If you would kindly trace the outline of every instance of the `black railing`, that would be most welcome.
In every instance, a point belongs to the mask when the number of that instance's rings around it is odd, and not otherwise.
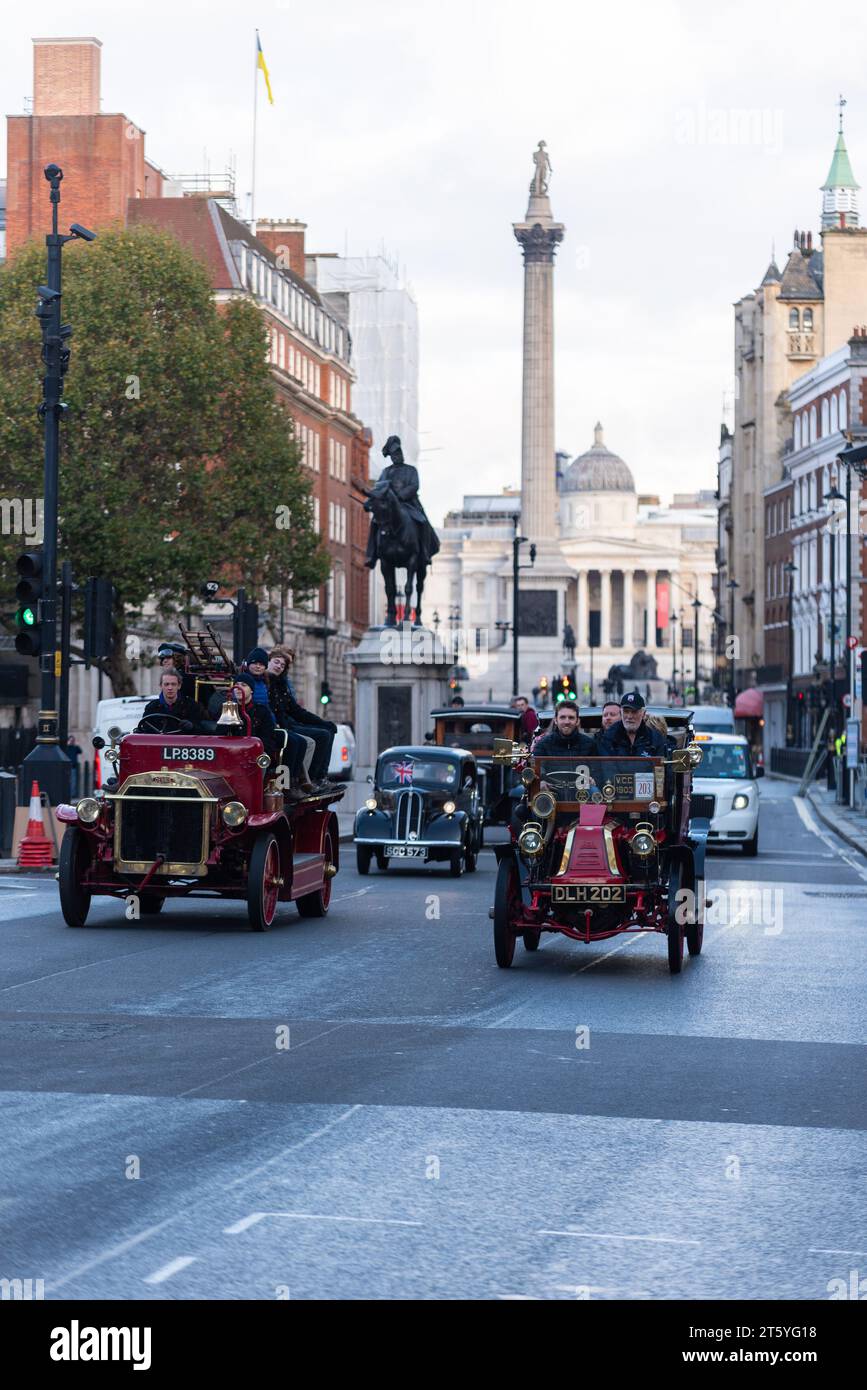
[[[786,748],[771,748],[771,772],[786,776],[801,778],[805,772],[810,753],[810,749]]]

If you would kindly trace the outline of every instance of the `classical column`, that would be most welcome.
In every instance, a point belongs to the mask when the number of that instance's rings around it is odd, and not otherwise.
[[[656,649],[656,615],[657,607],[656,592],[657,570],[646,570],[646,577],[647,638],[647,646],[651,651]]]
[[[577,638],[577,645],[579,650],[586,649],[589,643],[589,603],[588,572],[583,569],[578,574],[577,609],[577,621],[578,625]]]
[[[600,570],[600,592],[601,596],[600,607],[601,612],[600,621],[600,646],[604,648],[610,647],[611,641],[611,570]]]
[[[634,640],[633,633],[633,571],[626,568],[623,572],[623,633],[624,659],[628,660],[632,650]]]
[[[534,155],[535,169],[525,221],[513,225],[514,234],[523,251],[525,272],[524,282],[521,521],[524,534],[537,544],[554,543],[557,537],[557,500],[555,466],[553,341],[553,266],[556,247],[563,237],[564,225],[554,222],[547,191],[550,168],[543,141]]]

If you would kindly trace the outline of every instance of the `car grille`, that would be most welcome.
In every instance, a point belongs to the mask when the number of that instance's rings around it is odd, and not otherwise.
[[[396,838],[406,840],[412,836],[417,837],[421,835],[423,820],[423,803],[421,795],[416,791],[403,791],[398,794],[396,812]]]
[[[690,815],[693,819],[698,817],[712,819],[715,812],[715,805],[716,799],[714,795],[706,794],[693,794],[690,799]]]
[[[153,806],[142,800],[121,798],[115,803],[121,814],[120,859],[127,861],[153,862],[159,855],[174,863],[200,863],[202,856],[203,820],[207,803],[191,801],[191,791],[187,788],[159,788],[135,787],[135,796],[153,799]]]

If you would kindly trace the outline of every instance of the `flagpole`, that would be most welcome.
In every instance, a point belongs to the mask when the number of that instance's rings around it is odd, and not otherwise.
[[[256,231],[255,212],[256,166],[257,122],[258,87],[258,65],[259,43],[258,30],[255,30],[256,39],[254,57],[254,95],[253,118],[252,163],[250,221],[251,229],[254,235]]]

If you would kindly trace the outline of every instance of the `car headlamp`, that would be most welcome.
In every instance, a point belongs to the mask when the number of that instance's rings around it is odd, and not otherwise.
[[[535,773],[533,767],[524,767],[520,774],[520,780],[524,787],[527,788],[535,781]]]
[[[240,801],[229,801],[222,809],[222,819],[227,826],[232,829],[240,827],[246,821],[247,815],[246,807]]]
[[[732,808],[734,810],[741,810],[746,808],[749,804],[749,795],[745,793],[738,793],[733,797]]]
[[[690,764],[694,767],[699,765],[703,759],[703,750],[697,743],[690,743],[685,750],[688,755]]]
[[[370,797],[365,800],[365,808],[370,812],[376,811],[378,804],[375,797]]]
[[[656,849],[656,840],[651,826],[647,824],[640,824],[630,840],[630,848],[633,854],[642,859],[649,858]]]
[[[547,819],[555,813],[556,807],[556,803],[554,798],[549,791],[540,791],[533,800],[531,804],[531,808],[534,814],[541,819]]]
[[[447,800],[443,805],[442,809],[444,814],[450,816],[454,814],[457,806],[453,800]]]
[[[100,806],[96,799],[90,797],[86,797],[77,802],[76,811],[79,820],[84,824],[89,825],[95,823],[98,818],[100,811]]]
[[[545,846],[545,842],[542,828],[539,824],[531,822],[525,825],[518,838],[518,846],[520,853],[526,857],[533,858],[541,854]]]

